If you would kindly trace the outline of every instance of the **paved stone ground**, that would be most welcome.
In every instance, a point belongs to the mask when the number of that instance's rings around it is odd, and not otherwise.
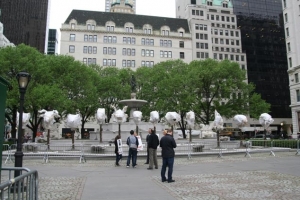
[[[217,174],[200,174],[181,176],[175,176],[176,182],[172,184],[168,184],[160,182],[160,177],[154,177],[154,181],[166,188],[170,194],[172,194],[176,199],[189,200],[217,200],[221,199],[226,200],[247,200],[262,199],[283,200],[300,199],[300,178],[294,176],[272,172],[266,171],[255,171],[253,172],[236,172]]]
[[[144,165],[145,157],[138,157],[138,167],[135,169],[125,167],[125,158],[121,163],[122,167],[114,167],[114,160],[88,159],[86,163],[80,164],[77,158],[64,160],[60,159],[50,159],[49,163],[43,164],[41,159],[24,159],[23,165],[31,169],[37,169],[39,173],[39,200],[70,200],[127,199],[152,200],[158,199],[171,200],[175,199],[182,200],[263,200],[300,200],[300,156],[295,156],[295,152],[276,152],[276,156],[274,157],[268,153],[261,153],[253,154],[251,158],[247,157],[242,154],[229,155],[225,154],[223,158],[218,158],[217,155],[207,156],[195,156],[190,159],[186,157],[176,157],[173,178],[177,181],[170,184],[160,182],[160,170],[145,170],[148,166]],[[3,167],[13,166],[12,163]],[[159,159],[159,166],[161,166],[161,159]],[[0,177],[4,179],[7,177]]]

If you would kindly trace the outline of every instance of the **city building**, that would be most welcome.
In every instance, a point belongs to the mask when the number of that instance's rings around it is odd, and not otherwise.
[[[75,59],[87,64],[97,64],[103,66],[129,67],[133,69],[142,66],[152,66],[157,63],[172,59],[181,59],[185,62],[189,62],[193,60],[192,53],[192,38],[187,20],[183,19],[159,17],[112,12],[104,12],[77,10],[73,10],[70,14],[61,28],[61,45],[60,53],[73,56]]]
[[[237,27],[236,17],[233,13],[233,9],[230,1],[214,0],[214,1],[176,0],[176,17],[187,19],[189,23],[190,30],[192,33],[193,60],[211,58],[218,60],[222,60],[226,59],[238,62],[243,70],[247,70],[246,61],[246,54],[242,52],[241,37],[240,31]]]
[[[0,21],[0,48],[8,46],[16,46],[8,40],[3,33],[3,31],[4,27],[2,23]]]
[[[293,133],[300,133],[300,83],[299,79],[300,69],[300,40],[299,36],[300,30],[300,1],[282,0],[283,16],[284,25],[287,56],[286,58],[288,63],[288,72],[290,92],[291,103],[290,104],[292,115]]]
[[[289,89],[289,83],[287,71],[288,67],[286,56],[285,39],[283,18],[281,1],[267,0],[231,0],[233,7],[233,11],[237,18],[237,23],[238,27],[241,31],[242,44],[243,48],[247,55],[247,59],[248,81],[254,83],[256,87],[256,92],[260,94],[262,98],[271,104],[270,115],[277,120],[272,124],[277,125],[279,133],[281,128],[281,124],[291,124],[290,94]]]
[[[28,0],[24,1],[14,0],[1,0],[0,3],[1,14],[0,18],[1,22],[5,25],[4,34],[10,41],[16,45],[23,43],[30,46],[38,49],[42,53],[46,52],[47,38],[48,10],[50,0]]]
[[[58,34],[56,29],[49,29],[48,38],[47,54],[56,54],[57,52],[58,38]]]
[[[136,1],[138,0],[105,0],[105,11],[108,12],[114,12],[110,10],[112,9],[111,8],[122,3],[123,2],[127,5],[131,7],[133,11],[133,12],[131,13],[136,14]]]

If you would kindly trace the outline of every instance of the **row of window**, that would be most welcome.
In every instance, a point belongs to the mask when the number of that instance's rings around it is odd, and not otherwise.
[[[122,60],[122,67],[130,67],[134,68],[136,65],[136,64],[135,60]],[[116,59],[103,59],[103,66],[116,66]],[[141,66],[152,67],[154,66],[154,61],[141,61]]]
[[[197,40],[198,39],[208,40],[208,34],[198,33],[195,34]]]
[[[224,16],[216,15],[210,14],[212,15],[207,14],[207,19],[209,20],[213,20],[220,21],[220,20],[224,22],[227,21],[225,22],[230,22],[234,23],[235,21],[235,17],[231,17],[231,21],[229,16]]]
[[[207,31],[207,25],[203,24],[195,24],[195,30],[200,30]]]
[[[94,64],[96,64],[96,58],[83,58],[83,63],[87,65]]]
[[[220,44],[233,45],[239,46],[240,44],[240,40],[236,40],[232,39],[228,40],[230,39],[216,38],[212,38],[212,43],[216,44]]]
[[[115,36],[104,36],[103,39],[103,43],[117,43],[117,37]],[[141,38],[141,44],[144,45],[150,46],[154,46],[154,39],[146,38]],[[123,37],[123,44],[136,44],[136,38],[134,37]],[[97,35],[84,35],[84,41],[97,42]],[[168,47],[172,47],[172,40],[164,40],[160,39],[160,46]],[[70,41],[75,41],[75,34],[70,34]],[[182,41],[180,41],[180,44],[185,43]],[[204,35],[206,35],[205,37],[207,38],[207,34]],[[182,46],[181,44],[180,47]],[[183,46],[184,48],[184,45]]]
[[[221,25],[217,23],[218,24],[212,23],[211,22],[211,26],[214,27],[215,27],[216,24],[216,27],[220,27],[224,28],[227,27],[228,29],[232,29],[230,28],[234,29],[237,27],[234,25],[229,25],[221,24]]]
[[[114,32],[115,30],[115,26],[109,25],[106,26],[106,31],[110,32]],[[125,27],[125,32],[132,33],[134,32],[134,27]],[[161,30],[161,35],[168,36],[169,36],[170,30]],[[146,28],[143,29],[143,30],[145,34],[152,34],[152,29]],[[89,24],[87,24],[87,30],[95,30],[95,25]],[[71,29],[75,29],[75,23],[71,23]],[[179,35],[182,36],[183,36],[183,32],[179,32]]]
[[[224,52],[222,51],[230,52],[230,48],[226,48],[222,47],[218,48],[220,47],[213,47],[213,50],[216,51],[220,51]],[[231,48],[231,52],[235,52],[240,53],[240,49]]]
[[[222,35],[229,36],[229,34],[230,32],[230,36],[234,37],[234,31],[225,30],[221,29],[211,29],[211,33],[215,35]],[[239,37],[239,31],[235,31],[235,36],[238,37]]]
[[[214,59],[218,59],[220,60],[227,59],[233,61],[245,61],[245,57],[242,55],[243,56],[238,55],[234,55],[222,54],[214,53]]]
[[[208,49],[208,43],[204,43],[196,42],[196,48],[199,49]]]

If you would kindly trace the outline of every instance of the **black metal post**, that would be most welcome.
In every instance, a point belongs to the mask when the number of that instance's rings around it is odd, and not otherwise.
[[[118,133],[120,137],[121,135],[121,123],[119,123],[118,126]]]
[[[24,98],[26,90],[27,89],[21,89],[20,87],[20,99],[19,116],[18,134],[17,147],[17,149],[14,155],[15,157],[15,167],[22,167],[23,159],[23,154],[24,156],[22,149],[22,130],[23,114]],[[14,176],[15,177],[19,176],[20,175],[20,171],[16,170]]]

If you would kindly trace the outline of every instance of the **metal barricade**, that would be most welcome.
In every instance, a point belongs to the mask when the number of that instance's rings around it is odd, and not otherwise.
[[[3,152],[2,150],[3,155],[5,152],[7,155],[5,162],[5,164],[9,164],[11,161],[13,164],[12,155],[11,145],[5,144],[3,146]]]
[[[0,184],[1,199],[20,200],[28,199],[29,200],[38,200],[38,173],[36,170],[32,170],[32,171],[27,168],[3,168],[0,170],[5,171],[6,171],[8,176],[8,180]],[[15,171],[20,171],[20,176],[16,177],[11,176]],[[23,173],[21,172],[26,171]]]

